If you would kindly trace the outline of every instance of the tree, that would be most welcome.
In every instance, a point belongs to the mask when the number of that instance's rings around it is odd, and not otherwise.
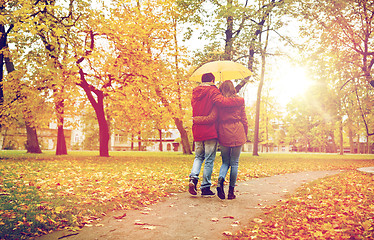
[[[13,79],[15,84],[20,87],[22,85],[19,80],[19,75],[15,73],[15,68],[13,62],[11,61],[10,54],[8,47],[8,35],[14,27],[13,20],[11,16],[9,19],[3,18],[0,24],[0,31],[1,35],[0,42],[0,47],[1,51],[0,56],[0,100],[1,116],[2,120],[12,118],[11,114],[9,114],[8,108],[15,105],[20,99],[26,99],[25,95],[22,96],[20,89],[17,89],[15,95],[13,99],[9,99],[9,101],[4,105],[4,63],[6,67],[9,77]],[[25,123],[27,132],[27,142],[26,147],[28,153],[41,153],[36,130],[35,126],[27,119],[25,119]],[[2,2],[0,6],[0,12],[7,14],[6,6],[7,7],[6,3]],[[29,108],[24,108],[24,113],[30,113]],[[8,30],[4,25],[9,24]],[[26,114],[29,116],[31,114]],[[0,126],[2,126],[1,121]],[[12,16],[12,14],[9,15]]]
[[[92,18],[91,28],[81,30],[87,34],[86,43],[82,44],[80,56],[77,60],[80,76],[79,86],[83,88],[96,112],[99,123],[100,133],[100,155],[108,156],[109,129],[104,108],[104,99],[107,99],[109,107],[113,117],[128,116],[134,115],[137,123],[143,123],[148,121],[154,113],[160,112],[160,108],[168,108],[167,114],[162,117],[169,118],[182,119],[181,114],[176,115],[174,110],[178,105],[178,96],[176,90],[180,89],[180,81],[176,81],[176,76],[171,58],[174,54],[172,23],[168,19],[162,9],[167,9],[167,2],[146,2],[133,5],[120,1],[116,1],[116,8],[108,8],[109,16],[104,16],[99,14]],[[114,120],[116,123],[121,122]]]
[[[64,119],[66,103],[66,99],[73,96],[73,91],[72,86],[75,82],[73,71],[71,71],[72,61],[73,58],[70,43],[75,37],[72,29],[77,26],[78,19],[84,15],[84,10],[85,2],[81,0],[79,1],[70,0],[65,7],[61,4],[55,1],[48,1],[42,0],[32,4],[30,10],[31,14],[27,22],[30,32],[38,37],[41,41],[44,47],[47,58],[46,65],[49,71],[44,73],[44,78],[42,84],[53,91],[53,96],[55,107],[58,130],[57,138],[56,155],[62,155],[67,154],[67,150],[64,133]],[[43,89],[43,86],[38,87]]]
[[[353,64],[353,66],[361,71],[361,75],[366,81],[366,86],[370,85],[374,87],[373,77],[371,71],[374,64],[374,49],[371,43],[373,40],[373,28],[374,14],[373,16],[374,7],[373,2],[369,0],[340,0],[326,1],[328,0],[319,1],[303,0],[301,6],[305,17],[315,28],[323,30],[322,40],[329,46],[329,51],[341,51],[347,54],[345,60],[347,64]],[[361,61],[356,61],[357,57]]]
[[[354,152],[356,135],[362,130],[368,139],[373,135],[372,128],[372,103],[373,99],[371,93],[374,89],[370,87],[372,80],[370,72],[374,63],[373,55],[370,43],[372,39],[373,5],[370,1],[353,1],[323,1],[318,3],[311,1],[302,1],[301,9],[306,22],[302,33],[309,38],[309,47],[305,49],[318,57],[311,57],[312,61],[317,61],[322,62],[320,68],[326,71],[325,77],[330,76],[335,76],[327,81],[328,85],[333,88],[338,97],[341,108],[338,112],[338,115],[341,120],[342,138],[344,144],[343,132],[345,127],[349,140],[349,144],[352,152]],[[309,30],[313,27],[313,31]]]
[[[187,1],[181,0],[177,2],[179,7],[184,14],[182,20],[192,24],[200,25],[207,29],[207,31],[203,31],[202,36],[209,40],[209,44],[204,48],[205,54],[197,53],[195,59],[195,65],[201,65],[209,61],[225,59],[226,60],[240,61],[247,64],[250,70],[254,72],[254,60],[255,53],[258,53],[258,36],[262,33],[264,25],[271,12],[283,6],[287,1],[281,0],[269,0],[265,1],[261,0],[250,4],[247,0],[243,3],[230,0],[225,2],[215,1],[204,2],[196,1]],[[245,79],[236,86],[238,92],[249,80]],[[191,27],[187,35],[189,38],[192,34]],[[223,39],[223,43],[216,40]],[[210,14],[213,17],[207,18]]]
[[[65,100],[67,90],[71,98],[73,93],[69,88],[72,84],[69,62],[72,57],[68,55],[69,49],[69,43],[71,39],[69,35],[69,31],[74,24],[74,7],[82,5],[83,1],[75,1],[71,1],[66,8],[55,1],[30,1],[16,2],[18,1],[7,2],[6,5],[11,13],[6,21],[17,29],[13,35],[12,42],[16,49],[19,57],[30,61],[28,66],[24,64],[23,68],[27,69],[29,80],[27,85],[32,85],[34,90],[38,91],[46,96],[46,100],[51,97],[47,94],[42,92],[52,90],[55,105],[58,127],[58,133],[56,154],[67,154],[65,139],[63,131],[66,101]],[[32,78],[31,74],[35,75]]]
[[[268,42],[269,32],[267,31],[266,39],[262,48],[261,46],[261,72],[260,81],[258,87],[256,105],[255,123],[253,153],[254,156],[259,156],[258,151],[259,138],[260,118],[261,97],[262,89],[264,83],[265,77],[266,50],[268,46]],[[261,38],[262,34],[261,36],[260,34],[260,40]]]
[[[283,131],[282,126],[283,118],[281,112],[279,111],[280,107],[275,98],[271,96],[270,91],[269,85],[265,84],[264,87],[265,93],[261,102],[259,118],[262,121],[259,121],[259,125],[258,142],[265,146],[267,151],[269,151],[269,147],[273,144],[279,145],[285,142],[284,129]],[[257,106],[257,102],[252,105],[246,108],[249,127],[248,139],[254,143],[256,115]],[[256,147],[258,148],[258,144]]]
[[[281,26],[281,21],[269,22],[272,13],[281,15],[285,13],[282,7],[287,5],[288,1],[278,1],[274,0],[266,1],[257,1],[254,5],[247,1],[243,4],[229,0],[225,4],[218,1],[211,2],[215,8],[215,12],[217,19],[221,19],[225,21],[216,21],[212,20],[213,30],[207,36],[212,42],[206,49],[206,54],[199,54],[201,64],[213,60],[220,60],[220,59],[246,62],[248,67],[251,71],[255,72],[255,53],[260,53],[261,62],[260,71],[260,82],[257,95],[257,106],[253,155],[257,155],[258,144],[259,118],[261,102],[261,93],[265,75],[265,67],[266,49],[268,44],[269,32],[274,31]],[[198,2],[193,2],[189,5],[184,1],[178,1],[184,8],[187,4],[189,7],[186,12],[190,13],[192,8],[192,15],[197,16],[205,12],[200,11],[202,3]],[[237,93],[241,90],[249,80],[249,77],[240,81],[236,86]],[[222,51],[221,45],[215,40],[218,36],[224,36],[224,50]],[[262,42],[261,36],[266,30],[267,34],[266,40]],[[199,20],[194,23],[201,24],[203,18],[196,18]]]

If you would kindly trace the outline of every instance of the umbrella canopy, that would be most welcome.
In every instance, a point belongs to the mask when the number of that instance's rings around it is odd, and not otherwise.
[[[251,75],[252,75],[252,73],[249,69],[242,65],[242,64],[230,61],[214,61],[205,64],[200,67],[191,75],[190,80],[193,81],[201,81],[201,78],[203,74],[208,73],[212,73],[215,77],[216,82],[221,82],[227,80],[242,79]]]

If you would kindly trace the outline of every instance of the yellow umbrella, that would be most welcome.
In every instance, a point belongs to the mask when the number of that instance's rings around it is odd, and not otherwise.
[[[215,61],[204,64],[200,67],[191,75],[190,80],[193,81],[201,81],[201,78],[203,74],[208,73],[212,73],[215,77],[215,81],[220,82],[227,80],[242,79],[251,75],[252,75],[252,73],[249,69],[242,65],[242,64],[231,61]]]

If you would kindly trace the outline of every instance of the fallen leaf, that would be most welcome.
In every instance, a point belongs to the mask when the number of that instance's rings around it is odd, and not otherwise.
[[[211,221],[214,222],[218,222],[220,220],[217,218],[212,218]]]
[[[233,235],[232,232],[226,231],[225,230],[222,234],[226,236],[232,236]]]
[[[260,224],[264,222],[265,221],[259,218],[255,218],[252,220],[256,223]]]
[[[114,216],[115,219],[121,219],[125,217],[126,215],[126,213],[122,214],[124,215],[118,216]]]
[[[135,220],[135,223],[133,224],[138,225],[147,225],[144,223],[140,220]]]
[[[148,230],[152,230],[156,229],[156,226],[144,226],[141,228]]]
[[[323,235],[324,234],[320,231],[317,231],[313,233],[314,237],[322,237]]]

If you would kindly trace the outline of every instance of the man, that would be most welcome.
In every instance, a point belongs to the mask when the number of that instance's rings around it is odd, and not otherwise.
[[[192,127],[193,135],[195,143],[195,157],[189,180],[189,193],[193,195],[197,195],[197,185],[202,164],[205,161],[203,173],[203,179],[200,187],[202,196],[209,196],[216,195],[210,190],[211,182],[211,175],[213,170],[214,160],[216,155],[217,145],[217,139],[218,137],[215,123],[209,124],[196,124],[194,123]],[[193,109],[193,117],[198,116],[207,116],[213,108],[214,104],[221,106],[238,106],[244,104],[244,98],[225,98],[214,84],[215,78],[212,73],[207,73],[202,75],[202,83],[197,87],[193,89],[191,104]]]

